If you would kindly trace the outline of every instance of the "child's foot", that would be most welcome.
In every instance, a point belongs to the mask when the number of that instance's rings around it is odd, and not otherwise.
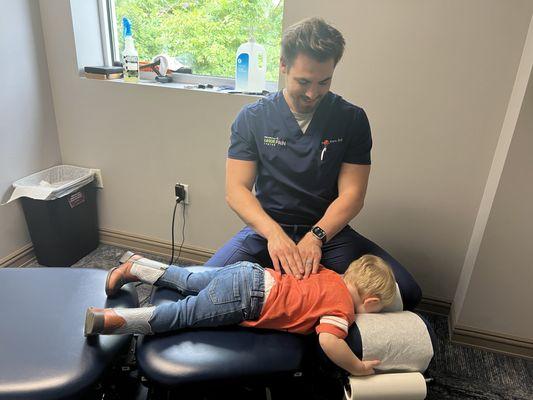
[[[130,252],[126,252],[121,258],[120,261],[124,263],[119,266],[110,269],[107,275],[105,286],[105,291],[107,296],[110,297],[115,296],[123,285],[132,282],[138,282],[139,280],[135,275],[131,274],[130,270],[134,261],[143,257]]]
[[[84,331],[84,336],[91,336],[101,334],[111,334],[126,324],[125,319],[116,314],[113,309],[106,309],[90,307],[86,310],[86,315]]]

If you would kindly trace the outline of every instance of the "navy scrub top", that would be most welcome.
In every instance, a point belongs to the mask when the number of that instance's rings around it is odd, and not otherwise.
[[[280,224],[314,225],[324,214],[327,208],[338,196],[338,177],[342,163],[370,164],[370,152],[372,145],[370,126],[364,110],[349,103],[336,94],[329,92],[321,101],[304,135],[288,106],[281,90],[242,108],[231,127],[231,141],[228,153],[228,158],[257,162],[257,172],[255,186],[256,196],[266,213]]]

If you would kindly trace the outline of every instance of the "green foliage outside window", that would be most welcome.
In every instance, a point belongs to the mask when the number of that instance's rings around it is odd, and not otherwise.
[[[128,17],[132,23],[132,31],[140,61],[148,61],[158,54],[164,53],[178,57],[182,63],[192,67],[194,74],[229,77],[235,77],[235,58],[238,47],[247,41],[251,30],[256,41],[264,46],[267,53],[267,80],[278,81],[278,76],[283,6],[283,0],[115,0],[119,45],[121,52],[123,48],[122,23],[122,16]]]

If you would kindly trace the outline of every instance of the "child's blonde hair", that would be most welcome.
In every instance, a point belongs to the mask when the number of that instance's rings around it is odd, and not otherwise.
[[[387,306],[393,302],[396,292],[396,282],[391,267],[381,258],[367,253],[351,263],[348,268],[343,277],[344,281],[357,288],[361,299],[370,296],[374,296],[379,298],[383,306]]]

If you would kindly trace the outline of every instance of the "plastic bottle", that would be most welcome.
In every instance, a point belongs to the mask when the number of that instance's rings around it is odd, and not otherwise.
[[[236,67],[235,90],[238,91],[253,93],[260,93],[265,89],[266,77],[266,64],[267,66],[266,53],[264,47],[256,42],[252,35],[250,39],[239,47],[236,54]]]
[[[131,30],[131,24],[129,20],[124,16],[122,20],[123,25],[124,47],[122,58],[123,58],[124,80],[126,82],[137,83],[139,79],[139,67],[138,54],[135,48]]]

